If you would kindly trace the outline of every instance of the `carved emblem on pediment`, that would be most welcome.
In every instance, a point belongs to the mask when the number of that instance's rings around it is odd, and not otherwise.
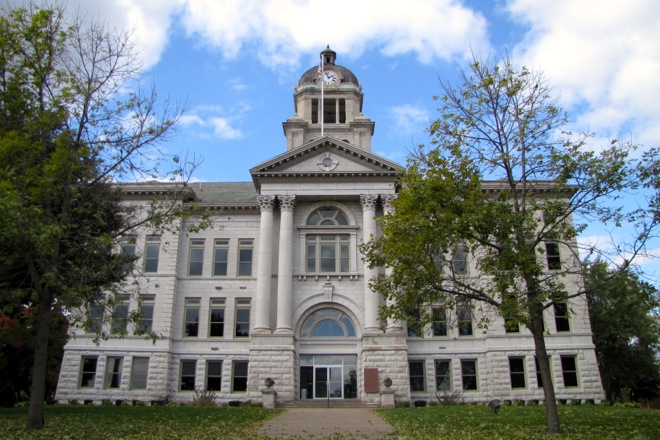
[[[324,155],[323,159],[319,162],[317,164],[321,170],[328,172],[334,170],[337,166],[339,162],[339,161],[333,158],[330,152],[326,152]]]

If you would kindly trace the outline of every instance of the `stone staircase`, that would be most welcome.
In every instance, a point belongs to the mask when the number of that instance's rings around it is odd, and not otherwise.
[[[276,408],[380,408],[380,405],[376,403],[370,403],[364,402],[358,399],[332,399],[328,400],[314,399],[301,399],[285,402],[277,402]]]

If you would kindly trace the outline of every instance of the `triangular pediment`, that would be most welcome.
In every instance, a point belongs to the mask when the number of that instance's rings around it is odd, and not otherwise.
[[[398,164],[382,157],[365,151],[355,146],[329,136],[325,136],[273,158],[254,167],[250,171],[254,181],[258,184],[262,181],[281,178],[298,178],[302,179],[319,178],[326,179],[339,178],[343,179],[347,178],[386,177],[393,179],[402,171],[402,167]]]

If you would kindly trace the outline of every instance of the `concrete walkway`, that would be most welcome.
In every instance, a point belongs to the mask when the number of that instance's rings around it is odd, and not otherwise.
[[[328,436],[337,435],[342,435],[342,438],[365,439],[382,439],[392,432],[392,427],[381,418],[368,409],[360,408],[293,408],[287,410],[282,414],[268,421],[260,428],[259,433],[269,438],[285,438],[296,437],[306,439],[321,439]]]

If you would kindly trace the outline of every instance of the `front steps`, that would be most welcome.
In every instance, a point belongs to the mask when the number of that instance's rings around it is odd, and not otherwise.
[[[278,408],[380,408],[380,405],[376,403],[367,403],[357,399],[332,399],[328,400],[318,399],[300,399],[298,400],[283,402],[278,402],[276,406]]]

